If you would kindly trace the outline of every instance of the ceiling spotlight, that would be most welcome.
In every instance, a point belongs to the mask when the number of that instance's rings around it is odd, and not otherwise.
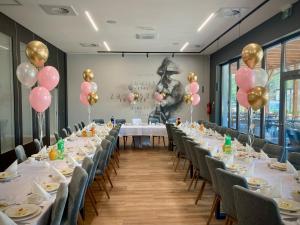
[[[85,13],[88,19],[95,30],[96,31],[98,31],[98,28],[96,24],[88,11],[85,11]]]
[[[122,52],[122,58],[124,58],[124,52]]]
[[[107,51],[111,51],[110,47],[109,46],[106,41],[103,41],[103,43]]]
[[[175,54],[176,53],[172,53],[172,58],[174,58]]]
[[[148,58],[149,57],[149,53],[146,53],[146,57]]]
[[[181,53],[189,44],[189,42],[186,42],[182,47],[180,50]]]
[[[198,32],[200,32],[210,20],[214,17],[215,13],[211,13],[207,19],[201,24],[197,31]]]

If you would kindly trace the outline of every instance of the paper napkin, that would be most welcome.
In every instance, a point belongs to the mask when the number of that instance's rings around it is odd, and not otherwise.
[[[16,159],[5,171],[13,175],[17,175],[18,165],[18,163]]]
[[[32,193],[35,194],[39,195],[40,196],[45,200],[49,200],[50,198],[50,194],[45,191],[38,183],[34,182],[33,181],[32,188]]]

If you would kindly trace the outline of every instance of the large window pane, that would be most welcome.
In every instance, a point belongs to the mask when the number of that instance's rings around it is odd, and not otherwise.
[[[228,127],[228,111],[229,93],[229,64],[226,64],[222,66],[222,100],[221,98],[222,104],[222,126],[227,127]]]
[[[230,64],[230,87],[231,85],[230,94],[230,127],[236,129],[236,120],[237,104],[236,95],[237,91],[237,87],[235,79],[235,75],[237,70],[237,62]]]
[[[297,38],[287,42],[286,44],[285,51],[285,67],[286,71],[297,70],[299,70],[300,68],[300,37]]]
[[[279,117],[280,95],[280,68],[281,48],[281,44],[273,47],[266,50],[266,69],[268,74],[272,74],[271,78],[268,85],[269,91],[269,100],[265,108],[265,138],[271,142],[278,143],[279,127]]]
[[[32,109],[29,103],[28,97],[31,89],[28,88],[23,85],[21,85],[22,97],[22,115],[23,135],[23,144],[26,144],[32,142],[33,138],[32,125]],[[27,58],[25,52],[26,44],[21,42],[20,45],[20,50],[21,62],[23,62],[27,61]]]
[[[3,153],[9,151],[15,147],[14,126],[14,106],[13,101],[14,103],[13,86],[13,76],[12,67],[13,69],[12,60],[12,46],[10,37],[1,33],[0,34],[0,75],[1,79],[0,86],[0,99],[1,103],[0,112],[0,152]]]

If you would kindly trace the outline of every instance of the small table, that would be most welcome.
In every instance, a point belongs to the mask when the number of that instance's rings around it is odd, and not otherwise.
[[[166,126],[163,124],[156,124],[158,125],[152,124],[145,124],[137,125],[127,124],[123,124],[121,127],[119,134],[119,137],[127,137],[125,136],[139,137],[140,142],[140,146],[142,146],[143,137],[145,141],[147,141],[145,138],[146,136],[149,141],[150,139],[148,138],[152,136],[165,137],[169,136],[167,134]],[[124,150],[125,148],[125,140],[124,142]]]

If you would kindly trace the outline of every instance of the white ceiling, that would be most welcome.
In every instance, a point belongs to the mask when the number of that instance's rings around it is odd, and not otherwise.
[[[96,53],[97,50],[104,51],[106,50],[102,43],[106,41],[109,45],[112,51],[135,51],[152,52],[159,51],[176,52],[180,49],[187,40],[190,44],[184,51],[199,51],[240,19],[235,17],[227,18],[216,16],[198,34],[196,31],[203,21],[213,12],[217,12],[220,8],[227,7],[239,8],[243,7],[247,8],[247,13],[264,1],[262,0],[154,0],[17,0],[22,5],[16,6],[0,6],[0,11],[61,49],[69,53]],[[298,0],[271,0],[257,12],[245,20],[239,28],[234,29],[218,42],[203,53],[210,54],[237,38],[242,34],[250,30],[279,12],[284,7],[290,3],[296,2]],[[54,16],[48,15],[40,8],[39,4],[58,5],[65,5],[74,7],[78,14],[77,16]],[[152,27],[158,35],[158,38],[154,40],[135,40],[135,33],[146,33],[138,26]],[[94,30],[84,14],[85,9],[89,11],[99,28],[98,33]],[[87,48],[81,47],[79,43],[99,43],[101,46],[94,48]],[[109,24],[105,22],[108,20],[116,20],[117,24]],[[195,45],[201,45],[201,47],[195,47]]]

